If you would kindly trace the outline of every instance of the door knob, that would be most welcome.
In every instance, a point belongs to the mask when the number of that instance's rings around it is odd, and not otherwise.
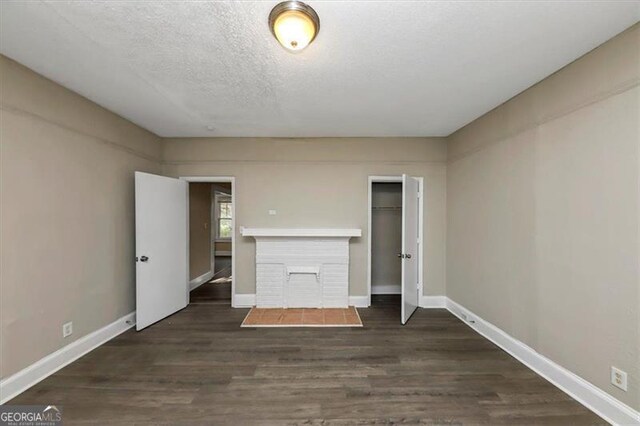
[[[411,254],[407,254],[404,256],[408,259],[409,259],[413,256]]]
[[[405,256],[401,253],[398,253],[397,256],[398,258],[402,258]]]
[[[141,256],[140,259],[141,262],[146,262],[150,259],[146,256]]]

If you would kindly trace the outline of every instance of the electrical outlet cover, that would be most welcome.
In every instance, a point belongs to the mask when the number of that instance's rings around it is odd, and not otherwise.
[[[73,324],[72,322],[68,322],[68,323],[63,324],[63,338],[65,338],[69,336],[73,333]]]
[[[623,390],[623,391],[627,391],[627,373],[617,368],[612,366],[611,369],[611,383],[615,386]]]

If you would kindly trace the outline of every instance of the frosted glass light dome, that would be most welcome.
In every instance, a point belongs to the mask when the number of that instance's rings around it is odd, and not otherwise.
[[[270,29],[280,44],[289,51],[299,51],[305,48],[314,40],[318,33],[319,29],[319,19],[315,11],[309,6],[304,3],[297,1],[285,1],[275,6],[271,12],[269,18]]]

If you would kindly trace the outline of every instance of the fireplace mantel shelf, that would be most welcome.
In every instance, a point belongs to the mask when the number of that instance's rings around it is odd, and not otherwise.
[[[362,233],[361,229],[355,228],[271,228],[251,228],[241,227],[241,235],[251,237],[324,237],[322,238],[331,237],[343,238],[348,237],[361,237]]]

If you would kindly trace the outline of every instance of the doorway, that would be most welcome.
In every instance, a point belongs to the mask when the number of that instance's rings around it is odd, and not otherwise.
[[[233,273],[235,265],[235,207],[234,203],[235,195],[235,183],[233,177],[181,177],[189,183],[189,242],[190,292],[189,297],[190,303],[229,304],[234,305],[235,286]]]
[[[191,177],[175,178],[136,171],[134,175],[135,191],[135,253],[136,275],[136,330],[139,331],[163,319],[184,308],[189,304],[191,291],[210,281],[215,273],[215,253],[213,248],[216,240],[212,237],[212,187],[192,187],[193,191],[202,195],[203,199],[198,206],[203,207],[192,227],[202,238],[197,242],[205,247],[198,259],[191,257],[190,234],[190,204],[196,210],[196,204],[190,202],[189,183],[227,183],[231,184],[230,204],[227,196],[225,212],[218,215],[220,228],[227,238],[230,234],[231,250],[230,291],[226,291],[227,297],[225,302],[235,307],[235,283],[233,279],[235,267],[235,179],[231,177]]]
[[[369,231],[367,285],[369,306],[397,306],[401,321],[404,325],[419,305],[422,290],[423,252],[422,236],[423,224],[423,198],[422,193],[423,177],[401,176],[370,176],[368,183],[368,227]]]
[[[372,305],[378,305],[383,304],[396,306],[400,310],[401,286],[402,273],[401,268],[402,260],[400,256],[402,249],[402,182],[372,182],[371,217],[371,297]]]
[[[208,283],[208,288],[195,295],[192,292],[192,301],[197,296],[204,296],[211,301],[230,301],[232,292],[231,288],[233,280],[232,271],[232,228],[233,214],[232,189],[230,183],[213,183],[211,186],[211,212],[213,225],[211,235],[211,243],[213,263],[211,269],[213,273],[212,279]]]

